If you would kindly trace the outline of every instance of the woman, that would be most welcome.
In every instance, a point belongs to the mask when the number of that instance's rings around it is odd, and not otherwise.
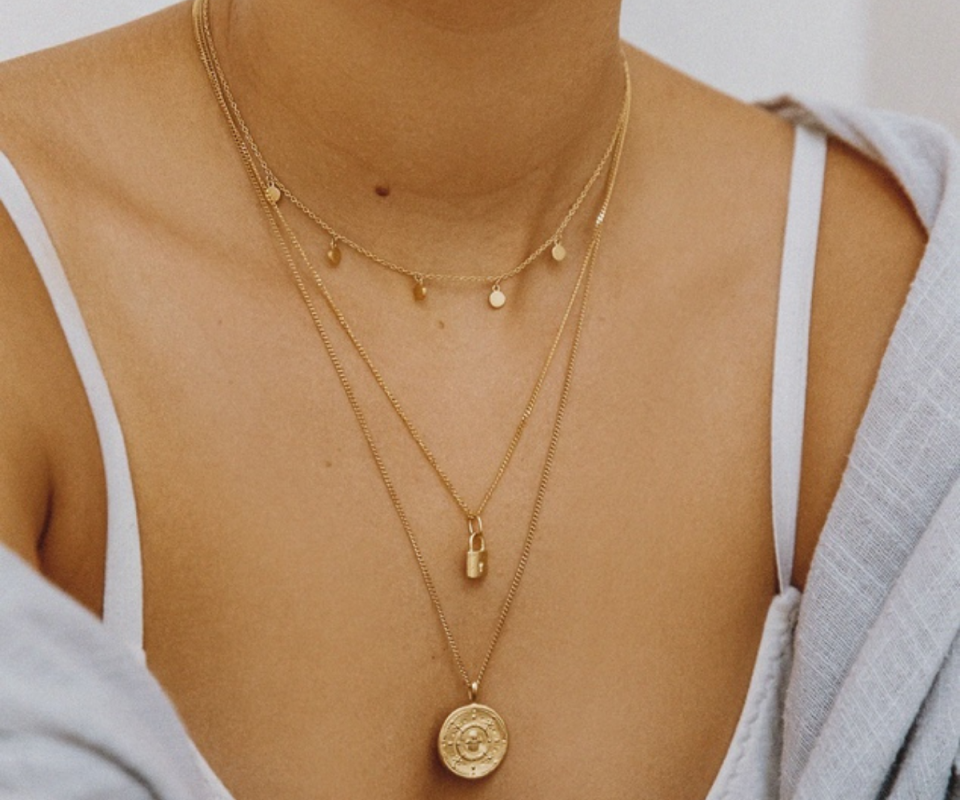
[[[931,230],[945,240],[957,190],[906,178],[945,175],[950,144],[923,124],[784,106],[777,113],[723,97],[617,40],[617,2],[536,4],[217,0],[181,5],[112,32],[5,65],[0,72],[0,149],[8,158],[3,224],[3,543],[73,599],[68,600],[5,554],[6,779],[15,791],[133,797],[640,797],[941,797],[957,790],[950,742],[956,678],[957,508],[958,327],[958,251],[924,249]],[[898,697],[858,700],[854,666],[878,634],[894,643],[864,669],[909,663]],[[939,550],[938,596],[893,601],[916,541]],[[895,353],[889,344],[916,277],[913,317],[937,313],[938,338],[907,329]],[[909,606],[929,636],[911,648],[878,621],[903,622]],[[326,289],[378,371],[377,380],[326,303]],[[542,368],[543,390],[524,427],[520,413]],[[599,176],[560,235],[557,228],[594,171]],[[543,365],[569,302],[571,311],[551,369]],[[142,644],[150,673],[119,643]],[[477,703],[498,711],[473,722]],[[106,630],[77,607],[106,616]],[[908,350],[925,368],[908,373]],[[474,717],[447,719],[461,705]]]

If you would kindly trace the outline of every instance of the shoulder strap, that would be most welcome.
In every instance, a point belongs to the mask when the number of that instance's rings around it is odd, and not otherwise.
[[[796,536],[807,381],[810,315],[822,200],[827,144],[825,136],[799,124],[796,129],[779,289],[773,373],[771,432],[771,480],[773,524],[779,588],[781,594],[791,586]]]
[[[52,242],[39,213],[19,175],[4,154],[0,151],[0,202],[6,209],[30,254],[44,283],[61,326],[87,396],[99,438],[105,474],[107,502],[107,535],[103,618],[105,625],[141,654],[143,641],[142,564],[135,498],[124,439],[114,404],[105,377],[77,303]]]

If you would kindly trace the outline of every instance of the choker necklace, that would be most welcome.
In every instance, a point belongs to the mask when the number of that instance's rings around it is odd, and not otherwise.
[[[207,43],[210,69],[216,76],[230,113],[253,158],[258,162],[264,183],[262,190],[270,204],[278,205],[284,198],[331,237],[325,257],[329,265],[335,267],[342,262],[342,244],[373,263],[406,277],[413,282],[413,298],[421,302],[427,298],[427,283],[480,283],[489,286],[488,303],[492,309],[501,309],[507,300],[502,285],[508,280],[519,275],[549,249],[551,258],[555,263],[566,259],[567,251],[562,242],[562,236],[585,200],[613,154],[626,111],[626,95],[618,117],[617,124],[606,149],[591,175],[553,233],[515,267],[498,275],[468,275],[428,272],[408,268],[381,256],[337,230],[297,197],[276,175],[263,155],[243,117],[224,73],[211,37]],[[622,64],[625,75],[628,69],[626,57],[621,48]]]
[[[581,274],[571,302],[582,287],[582,296],[550,439],[539,481],[532,513],[516,569],[501,607],[490,642],[475,678],[471,679],[441,603],[436,587],[416,537],[355,393],[324,325],[293,252],[298,254],[326,299],[329,293],[269,190],[270,185],[257,171],[254,158],[241,130],[232,116],[211,57],[212,40],[209,29],[208,0],[194,0],[194,30],[199,51],[218,103],[225,117],[262,211],[323,344],[375,462],[379,473],[415,556],[425,587],[433,605],[461,679],[467,690],[468,703],[452,711],[442,725],[436,740],[439,757],[448,770],[459,777],[476,780],[490,774],[502,763],[508,747],[508,733],[502,717],[490,707],[478,702],[480,686],[500,637],[530,557],[554,461],[580,343],[593,268],[600,242],[605,218],[615,184],[626,133],[626,121],[630,105],[630,72],[625,66],[625,97],[623,123],[618,130],[601,208],[595,219]]]

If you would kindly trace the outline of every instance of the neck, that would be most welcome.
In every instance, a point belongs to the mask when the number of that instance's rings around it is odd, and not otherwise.
[[[600,159],[614,128],[623,93],[618,34],[618,0],[584,3],[580,0],[476,0],[379,0],[363,3],[346,0],[212,0],[213,35],[241,110],[270,165],[287,185],[334,227],[393,257],[427,259],[440,271],[497,272],[474,258],[461,264],[463,252],[480,252],[502,266],[548,234]]]

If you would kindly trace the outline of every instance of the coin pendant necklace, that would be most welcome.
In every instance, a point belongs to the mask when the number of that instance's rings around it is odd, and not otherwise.
[[[494,771],[504,759],[507,750],[508,738],[506,725],[496,710],[475,701],[480,686],[475,681],[470,688],[470,703],[451,712],[442,725],[438,737],[437,745],[440,759],[449,770],[459,777],[470,779],[482,778]]]
[[[618,132],[602,204],[595,220],[574,296],[582,289],[579,309],[549,443],[538,483],[534,505],[516,569],[502,604],[490,642],[475,678],[470,677],[419,544],[351,383],[337,354],[294,254],[298,255],[323,292],[329,291],[317,277],[306,252],[272,196],[269,185],[259,173],[247,142],[231,113],[214,65],[206,0],[194,0],[193,12],[196,41],[216,99],[224,115],[261,209],[296,286],[305,304],[368,446],[385,488],[414,553],[423,582],[435,610],[461,679],[467,690],[468,703],[452,711],[442,725],[436,739],[437,752],[441,761],[452,774],[468,779],[479,779],[492,773],[505,760],[509,739],[504,719],[492,708],[479,702],[480,686],[503,630],[531,554],[557,449],[581,338],[592,274],[606,215],[616,180],[626,132],[626,117]],[[630,112],[630,72],[625,68],[625,108]],[[478,518],[470,535],[483,535]]]

